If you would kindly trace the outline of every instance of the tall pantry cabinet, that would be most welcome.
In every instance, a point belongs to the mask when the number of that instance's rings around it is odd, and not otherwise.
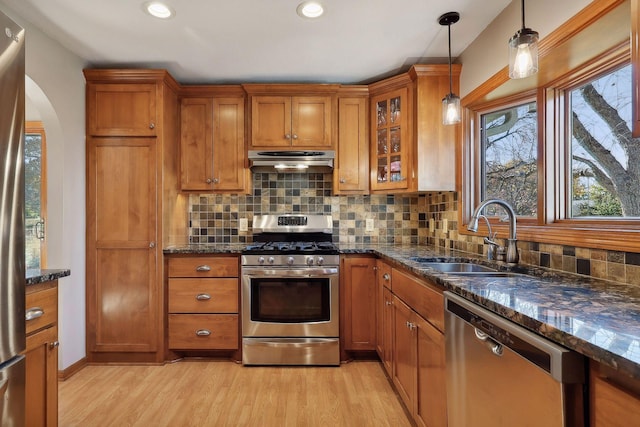
[[[162,246],[173,243],[172,236],[185,235],[180,224],[186,224],[186,219],[175,212],[183,212],[184,196],[179,196],[178,85],[164,70],[85,70],[87,113],[87,137],[86,141],[87,181],[86,268],[87,362],[160,362],[164,360],[164,314]]]

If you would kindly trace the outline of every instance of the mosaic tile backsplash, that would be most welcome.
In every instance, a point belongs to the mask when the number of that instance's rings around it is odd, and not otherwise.
[[[474,235],[459,235],[457,229],[458,198],[456,192],[429,193],[409,196],[395,195],[332,196],[332,174],[297,174],[253,173],[253,193],[249,195],[223,194],[219,195],[209,194],[191,195],[189,199],[189,243],[252,243],[251,223],[254,214],[298,213],[307,214],[329,214],[333,216],[335,234],[333,238],[336,243],[426,244],[480,254],[484,252],[483,237]],[[640,285],[640,254],[519,241],[521,262],[599,278]],[[238,232],[239,218],[248,218],[249,232]],[[373,219],[375,224],[373,232],[365,231],[365,219]],[[429,231],[429,220],[433,221],[434,231]],[[443,233],[445,220],[448,231]]]

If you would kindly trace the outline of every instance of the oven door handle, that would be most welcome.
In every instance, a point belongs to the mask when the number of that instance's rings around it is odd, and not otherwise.
[[[244,276],[251,277],[326,277],[338,275],[338,268],[330,268],[318,268],[310,269],[306,268],[302,269],[253,269],[250,270],[244,269],[242,273]]]

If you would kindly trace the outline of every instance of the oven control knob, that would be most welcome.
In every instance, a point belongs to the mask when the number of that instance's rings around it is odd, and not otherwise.
[[[269,264],[273,265],[275,261],[274,257],[269,257],[268,262]]]
[[[258,264],[263,265],[265,262],[265,258],[261,256],[261,257],[258,258]]]
[[[290,257],[287,258],[287,264],[289,265],[293,265],[294,261],[294,258],[290,256]]]
[[[322,257],[318,257],[317,261],[317,265],[322,266],[324,263],[324,258]]]
[[[309,257],[306,259],[306,263],[308,266],[312,266],[314,262],[314,258],[313,257]]]

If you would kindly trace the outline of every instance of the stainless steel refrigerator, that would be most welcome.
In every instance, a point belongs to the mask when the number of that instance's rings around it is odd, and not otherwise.
[[[25,357],[19,354],[25,349],[25,266],[24,191],[24,147],[25,63],[24,30],[0,12],[0,426],[5,427],[24,426],[25,398]]]

